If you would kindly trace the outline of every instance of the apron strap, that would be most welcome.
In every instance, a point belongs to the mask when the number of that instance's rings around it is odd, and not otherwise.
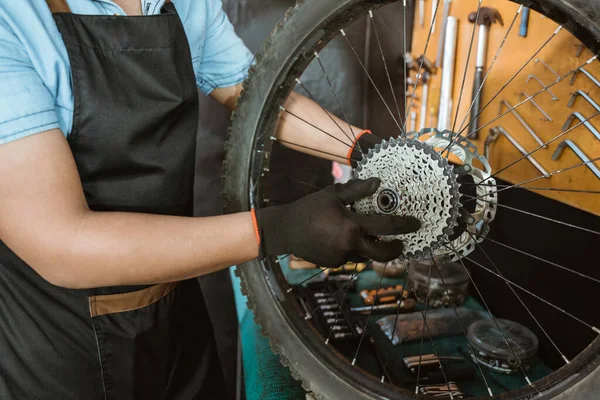
[[[52,13],[64,13],[62,12],[70,13],[71,11],[66,1],[67,0],[46,0],[47,3]]]
[[[52,13],[58,13],[65,12],[69,13],[71,12],[70,8],[67,3],[66,0],[46,0],[47,3]],[[171,2],[171,0],[165,0],[165,4],[167,4]]]

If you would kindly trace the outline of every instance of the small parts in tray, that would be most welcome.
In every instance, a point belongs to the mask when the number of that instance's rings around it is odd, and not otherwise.
[[[453,382],[449,382],[448,384],[429,385],[425,385],[419,386],[419,393],[423,395],[434,397],[440,399],[448,398],[449,399],[459,399],[464,398],[464,393],[461,392],[457,384]]]
[[[404,290],[402,285],[398,285],[393,287],[369,290],[362,290],[360,293],[361,296],[365,305],[392,303],[396,302],[400,299],[409,297],[408,295],[408,291]]]
[[[294,287],[298,300],[308,319],[312,319],[319,330],[326,338],[333,340],[341,340],[358,339],[363,332],[360,321],[356,316],[352,315],[349,308],[345,294],[349,288],[354,282],[332,280],[334,281],[313,282],[305,287],[298,286]]]

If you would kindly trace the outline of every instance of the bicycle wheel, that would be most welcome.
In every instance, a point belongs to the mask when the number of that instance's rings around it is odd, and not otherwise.
[[[446,304],[459,322],[463,348],[475,374],[475,381],[461,386],[465,395],[514,399],[532,398],[592,399],[600,389],[598,366],[600,362],[599,316],[594,295],[600,280],[592,252],[599,241],[600,183],[593,169],[600,152],[596,138],[581,129],[596,130],[590,121],[599,114],[592,96],[600,94],[593,71],[597,63],[593,54],[600,50],[599,1],[553,0],[518,1],[487,0],[467,2],[477,16],[486,5],[512,10],[504,15],[505,27],[495,29],[481,95],[482,105],[474,110],[469,83],[475,62],[476,28],[463,23],[459,48],[453,95],[459,101],[449,108],[447,124],[429,123],[429,117],[418,130],[408,118],[423,88],[410,85],[403,78],[387,75],[381,79],[391,87],[371,87],[382,101],[376,105],[389,111],[390,128],[396,138],[370,152],[353,172],[355,177],[379,175],[384,183],[397,178],[387,164],[377,168],[369,160],[411,143],[422,159],[421,142],[435,161],[453,156],[462,167],[439,169],[449,184],[447,201],[439,203],[441,231],[431,235],[423,246],[408,256],[414,260],[431,258],[428,285],[438,269],[437,258],[452,260],[467,272],[471,292],[518,362],[512,377],[521,383],[507,387],[479,357],[468,357],[474,346],[455,303]],[[324,88],[339,71],[328,70],[317,56],[335,39],[348,46],[370,85],[376,83],[343,31],[365,19],[373,27],[372,51],[382,55],[384,65],[390,65],[380,45],[380,36],[386,34],[377,23],[387,7],[400,7],[408,20],[421,17],[412,3],[392,4],[396,1],[331,0],[305,0],[289,10],[260,51],[236,110],[227,145],[224,179],[226,213],[248,211],[253,198],[257,207],[266,207],[278,201],[268,197],[268,177],[279,173],[268,164],[278,122],[287,110],[280,108],[293,89],[310,96],[302,82],[302,73],[311,65],[322,71]],[[370,350],[363,336],[378,329],[366,319],[359,343],[350,352],[305,316],[315,312],[299,302],[295,288],[322,277],[320,269],[299,278],[285,266],[289,255],[253,261],[237,267],[248,302],[273,349],[304,387],[321,399],[401,399],[422,398],[423,382],[388,382],[386,370],[404,368],[398,352],[406,344],[390,344],[378,371],[360,360]],[[539,356],[547,368],[542,374],[528,369],[506,339],[501,318],[516,321],[535,332],[539,341]],[[392,32],[411,44],[414,55],[435,53],[432,31],[441,29],[443,1],[431,0],[436,5],[426,19],[423,34],[409,39],[410,32]],[[529,149],[506,151],[489,161],[483,152],[484,138],[473,140],[474,134],[493,127],[487,144],[505,134],[507,125]],[[574,135],[589,158],[585,162],[569,155],[552,169],[529,164],[524,178],[522,165],[537,157],[549,165],[552,152],[567,135]],[[545,30],[523,46],[517,30],[524,5],[531,7],[530,30]],[[423,333],[425,346],[441,361],[442,340]],[[576,97],[584,97],[591,106],[572,114]],[[425,320],[431,303],[417,294]],[[332,99],[338,100],[338,115],[346,114],[332,85]],[[290,177],[290,181],[309,188],[313,185]],[[415,71],[420,76],[425,66],[417,60]],[[444,375],[440,384],[450,389],[450,381]],[[357,272],[352,270],[351,280],[370,272]],[[364,207],[363,211],[383,212],[382,208]],[[496,107],[505,104],[509,109],[496,114]],[[401,80],[401,94],[391,82]],[[520,113],[527,106],[528,124]],[[406,283],[406,275],[391,283]],[[533,48],[528,54],[516,49]],[[339,292],[347,295],[349,284]],[[394,103],[385,101],[391,92]],[[478,120],[477,130],[468,129]],[[547,54],[556,62],[553,68]],[[531,123],[534,113],[541,115]]]

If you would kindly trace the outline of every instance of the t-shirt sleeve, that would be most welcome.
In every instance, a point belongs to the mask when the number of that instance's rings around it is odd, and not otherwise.
[[[249,67],[253,61],[253,55],[238,36],[223,9],[221,0],[207,0],[207,27],[203,55],[196,73],[198,86],[204,94],[208,94],[217,88],[233,86],[242,82],[247,76]]]
[[[2,9],[0,9],[0,145],[34,134],[59,127],[59,124],[53,97],[34,68],[26,49],[18,37],[3,18]]]

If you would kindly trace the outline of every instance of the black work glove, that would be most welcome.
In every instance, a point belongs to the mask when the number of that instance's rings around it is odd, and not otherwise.
[[[262,209],[257,212],[257,222],[260,235],[263,255],[273,256],[291,253],[307,261],[326,267],[337,267],[348,262],[366,258],[382,262],[393,260],[402,254],[403,246],[400,240],[388,242],[379,241],[372,235],[393,235],[414,232],[420,228],[420,222],[412,217],[380,215],[363,215],[352,212],[346,206],[375,193],[381,182],[376,177],[365,180],[354,180],[344,184],[337,184],[303,198],[291,204]]]
[[[359,134],[354,142],[351,150],[349,154],[349,162],[352,167],[356,167],[358,163],[366,153],[377,145],[381,143],[383,139],[373,134],[368,130],[364,130]]]

